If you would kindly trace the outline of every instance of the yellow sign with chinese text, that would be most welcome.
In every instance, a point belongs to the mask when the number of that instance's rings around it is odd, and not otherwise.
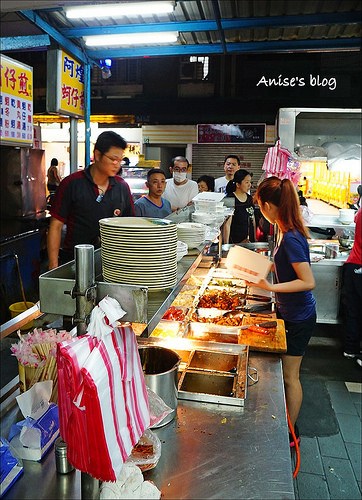
[[[0,98],[1,109],[0,124],[0,140],[1,144],[7,144],[25,146],[32,145],[33,139],[33,68],[1,54],[0,59],[1,63]]]
[[[47,106],[48,112],[53,112],[75,117],[80,118],[84,117],[84,65],[75,58],[63,50],[50,50],[48,53]]]
[[[64,51],[61,51],[61,57],[60,80],[61,86],[61,94],[60,111],[66,114],[74,114],[78,116],[84,116],[84,66]]]

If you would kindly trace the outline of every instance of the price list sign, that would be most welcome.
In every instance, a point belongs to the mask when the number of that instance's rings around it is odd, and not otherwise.
[[[47,59],[47,108],[49,113],[57,113],[68,116],[80,118],[84,118],[84,66],[76,59],[64,51],[65,50],[48,50]]]
[[[31,146],[33,142],[33,68],[1,54],[0,59],[1,66],[0,97],[1,110],[0,123],[0,143],[4,145],[25,146]]]
[[[256,143],[265,143],[265,124],[259,124],[197,124],[198,143],[212,143],[216,144],[233,143],[243,143],[247,144]]]

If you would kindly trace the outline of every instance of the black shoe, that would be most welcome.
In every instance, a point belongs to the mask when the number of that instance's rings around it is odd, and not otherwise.
[[[362,356],[358,355],[360,356],[357,356],[356,361],[359,366],[362,367]]]

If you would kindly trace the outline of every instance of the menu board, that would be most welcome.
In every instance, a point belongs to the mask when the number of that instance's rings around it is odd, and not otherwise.
[[[1,54],[0,58],[1,66],[0,95],[1,112],[0,121],[0,143],[4,145],[25,146],[31,146],[33,142],[33,68]]]
[[[198,124],[197,129],[198,143],[242,143],[246,144],[249,143],[265,143],[265,124]]]
[[[79,118],[84,118],[84,65],[63,50],[48,50],[47,59],[47,108],[48,112],[58,113]]]

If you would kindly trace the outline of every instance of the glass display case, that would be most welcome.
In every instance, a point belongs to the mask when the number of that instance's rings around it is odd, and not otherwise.
[[[122,178],[126,181],[130,188],[132,195],[134,201],[148,193],[148,188],[146,187],[147,175],[149,168],[139,167],[124,167],[122,173]]]

